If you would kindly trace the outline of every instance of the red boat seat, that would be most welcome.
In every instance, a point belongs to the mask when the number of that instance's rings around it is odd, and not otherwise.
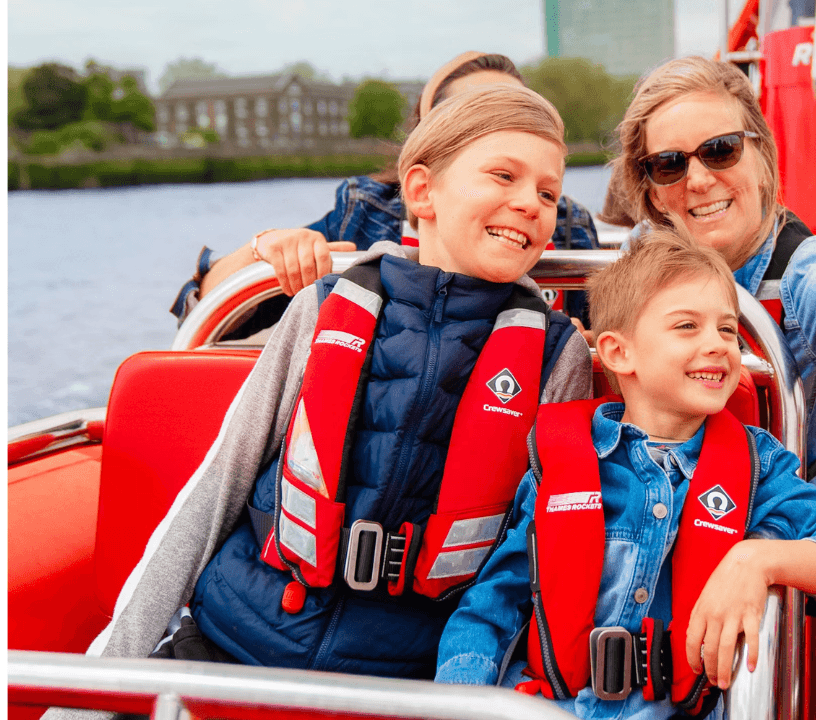
[[[180,489],[200,464],[217,435],[228,407],[257,359],[259,351],[238,349],[153,352],[141,352],[126,359],[116,372],[108,405],[104,432],[94,570],[97,594],[102,611],[110,615],[122,586],[141,556],[151,533],[166,513]]]

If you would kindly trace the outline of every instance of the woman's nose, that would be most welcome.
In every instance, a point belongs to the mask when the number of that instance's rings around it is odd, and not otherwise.
[[[689,165],[686,178],[686,184],[689,191],[699,193],[703,193],[709,190],[716,181],[713,172],[702,163],[700,159],[696,157],[692,157],[689,161]]]

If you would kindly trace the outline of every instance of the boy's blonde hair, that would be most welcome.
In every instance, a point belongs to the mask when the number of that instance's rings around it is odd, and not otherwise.
[[[633,242],[632,246],[616,261],[587,279],[586,287],[590,309],[590,320],[592,331],[596,338],[603,332],[611,331],[631,336],[637,322],[648,303],[661,291],[681,281],[701,276],[708,276],[720,282],[735,313],[739,315],[738,295],[732,272],[723,257],[713,248],[696,244],[685,230],[664,227],[651,230],[648,235]],[[621,392],[616,376],[604,365],[604,371],[614,392]]]
[[[398,159],[398,172],[401,186],[409,168],[417,164],[426,165],[434,174],[443,171],[452,161],[457,153],[474,140],[489,133],[506,130],[528,132],[558,145],[566,156],[567,149],[564,140],[564,125],[555,107],[535,92],[526,88],[504,85],[476,88],[459,93],[436,106],[419,123],[406,140]],[[413,227],[417,227],[416,217],[408,210],[408,217]]]
[[[640,160],[648,154],[646,142],[646,124],[655,111],[667,102],[674,101],[693,93],[712,93],[720,95],[725,103],[734,103],[739,111],[745,129],[759,135],[757,139],[744,141],[755,143],[760,161],[760,200],[763,219],[756,237],[748,239],[736,261],[741,265],[755,252],[769,234],[782,210],[778,203],[780,184],[776,146],[770,129],[761,111],[760,105],[748,79],[735,64],[693,56],[669,61],[642,78],[636,87],[636,93],[619,126],[620,154],[613,162],[613,177],[617,186],[622,193],[630,215],[637,221],[647,219],[657,226],[671,225],[671,219],[663,215],[654,205],[649,194],[651,186]]]

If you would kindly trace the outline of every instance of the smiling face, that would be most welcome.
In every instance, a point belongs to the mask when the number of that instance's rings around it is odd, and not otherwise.
[[[623,421],[633,423],[651,435],[667,438],[684,439],[693,435],[708,415],[721,411],[738,384],[741,360],[737,337],[738,318],[722,282],[709,273],[680,280],[659,292],[646,304],[632,333],[623,340],[627,352],[623,372],[616,372],[627,404]]]
[[[690,159],[686,176],[674,185],[668,186],[651,185],[650,198],[660,212],[670,211],[676,213],[696,241],[720,251],[733,270],[738,267],[737,258],[744,257],[745,246],[755,244],[762,218],[760,189],[762,166],[755,140],[745,139],[743,157],[733,167],[718,171],[710,170],[696,157]],[[692,93],[660,106],[651,116],[645,126],[647,154],[671,150],[693,151],[706,140],[745,128],[738,103],[732,98],[713,93]]]
[[[507,130],[490,133],[477,138],[457,153],[444,169],[433,172],[422,166],[427,181],[423,208],[411,208],[419,218],[420,263],[495,282],[514,282],[534,266],[554,230],[564,166],[564,151],[556,144],[531,133]]]

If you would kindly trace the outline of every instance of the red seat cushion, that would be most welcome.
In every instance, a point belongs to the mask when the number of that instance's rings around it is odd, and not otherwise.
[[[228,407],[257,359],[258,351],[239,350],[219,351],[141,352],[125,360],[116,373],[110,397],[105,424],[94,569],[99,600],[103,611],[112,613],[116,598],[128,575],[140,559],[150,535],[171,505],[177,493],[200,464],[217,435]]]

